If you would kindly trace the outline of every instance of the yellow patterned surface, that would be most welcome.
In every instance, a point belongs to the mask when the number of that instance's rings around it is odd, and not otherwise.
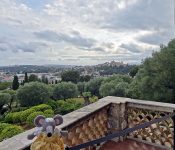
[[[137,138],[148,141],[152,143],[156,143],[157,144],[166,146],[170,148],[173,148],[174,144],[173,146],[173,120],[170,118],[166,120],[158,123],[152,124],[150,127],[136,131],[130,134],[131,137]],[[129,127],[133,127],[142,123],[151,121],[152,120],[158,118],[160,118],[168,114],[168,113],[163,112],[153,111],[142,109],[132,108],[128,108],[128,123]]]
[[[31,150],[64,150],[64,144],[62,138],[61,139],[58,135],[54,135],[51,137],[47,137],[46,134],[40,134],[37,138],[32,144],[31,146]]]

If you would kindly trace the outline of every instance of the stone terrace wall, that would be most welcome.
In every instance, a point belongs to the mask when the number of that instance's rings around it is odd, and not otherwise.
[[[68,136],[64,140],[67,145],[72,146],[83,143],[87,141],[95,139],[106,135],[107,134],[121,130],[144,122],[145,121],[162,116],[164,114],[172,113],[175,109],[175,105],[171,104],[148,101],[136,100],[128,98],[114,97],[109,96],[99,100],[98,102],[94,103],[75,111],[63,116],[64,122],[63,124],[57,127],[58,128],[69,131]],[[150,132],[146,130],[144,132],[140,131],[130,134],[130,137],[136,138],[142,140],[146,140],[152,143],[163,145],[170,147],[173,147],[172,140],[173,135],[172,130],[173,125],[170,119],[167,123],[161,123],[148,129]],[[26,149],[33,142],[27,139],[27,135],[33,132],[34,128],[25,132],[15,136],[0,143],[0,150],[13,150]],[[123,140],[123,136],[115,139],[113,140]],[[160,132],[164,136],[160,141]],[[149,133],[149,136],[145,136],[145,132],[146,131]],[[165,139],[168,137],[168,140]],[[164,126],[163,128],[160,126]]]

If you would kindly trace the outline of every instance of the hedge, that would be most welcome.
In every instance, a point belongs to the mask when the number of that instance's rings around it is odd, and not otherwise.
[[[20,116],[20,121],[22,122],[26,122],[28,116],[34,112],[35,112],[35,109],[31,108],[29,109],[28,109],[24,111],[20,112],[21,113]]]
[[[52,107],[46,104],[42,104],[38,105],[31,108],[34,109],[37,111],[44,111],[50,109],[52,109]]]
[[[34,125],[34,120],[36,116],[40,115],[44,115],[45,114],[41,111],[37,111],[39,112],[34,112],[28,116],[26,122],[30,125]]]
[[[4,129],[0,128],[3,130],[0,132],[0,141],[2,141],[4,139],[9,138],[13,136],[22,132],[23,132],[23,131],[22,127],[14,125],[6,124],[6,127],[5,126],[4,124],[2,125],[0,125],[2,127],[5,127]]]
[[[54,115],[54,111],[51,109],[47,109],[49,110],[45,110],[44,113],[45,114],[49,114]]]

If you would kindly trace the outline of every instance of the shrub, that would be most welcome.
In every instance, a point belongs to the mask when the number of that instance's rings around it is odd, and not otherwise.
[[[82,104],[80,103],[76,103],[75,101],[71,103],[70,104],[70,99],[67,101],[59,100],[58,102],[58,106],[59,106],[56,111],[56,113],[58,113],[62,115],[66,114],[75,110],[81,108]]]
[[[44,114],[49,114],[54,115],[54,111],[50,109],[46,110],[45,109]]]
[[[36,116],[40,115],[44,115],[45,114],[41,111],[37,111],[39,112],[34,112],[28,116],[26,121],[29,125],[33,125],[33,122]]]
[[[4,121],[8,123],[13,123],[13,113],[8,113],[5,117]]]
[[[10,124],[6,123],[0,123],[0,134],[6,127],[11,126]]]
[[[47,105],[51,106],[53,110],[56,110],[58,106],[56,101],[52,100],[49,100],[47,103]]]
[[[25,85],[18,89],[17,96],[22,107],[23,106],[32,106],[36,105],[41,104],[47,101],[51,95],[51,89],[46,84],[37,82],[32,82],[30,83],[26,83]]]
[[[22,122],[26,122],[27,117],[34,112],[35,112],[35,109],[31,108],[29,109],[28,109],[24,111],[20,112],[21,113],[20,116],[20,121]]]
[[[22,132],[23,132],[23,129],[19,126],[14,125],[10,125],[6,127],[5,127],[0,134],[0,141],[1,141],[6,138],[9,138],[13,136]]]
[[[42,105],[38,105],[31,108],[37,111],[44,111],[50,109],[52,109],[52,107],[46,104],[40,104]]]
[[[45,114],[43,115],[47,118],[52,118],[53,116],[53,114]]]
[[[20,123],[21,122],[20,119],[20,112],[16,112],[12,113],[12,119],[13,123]]]

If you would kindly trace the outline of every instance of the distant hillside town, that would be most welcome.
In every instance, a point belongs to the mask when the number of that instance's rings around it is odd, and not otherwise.
[[[122,62],[110,61],[112,62],[105,62],[105,63],[92,66],[81,66],[61,65],[46,65],[42,66],[32,65],[24,65],[6,66],[0,67],[0,82],[12,82],[13,80],[14,75],[17,75],[20,83],[21,82],[24,80],[24,79],[26,71],[30,77],[30,75],[34,75],[38,77],[38,79],[42,80],[42,78],[46,78],[48,79],[48,83],[54,83],[61,80],[61,74],[66,71],[69,70],[74,70],[79,72],[80,76],[84,76],[88,75],[92,77],[107,76],[109,76],[115,74],[127,74],[133,66],[134,65],[129,65]]]

